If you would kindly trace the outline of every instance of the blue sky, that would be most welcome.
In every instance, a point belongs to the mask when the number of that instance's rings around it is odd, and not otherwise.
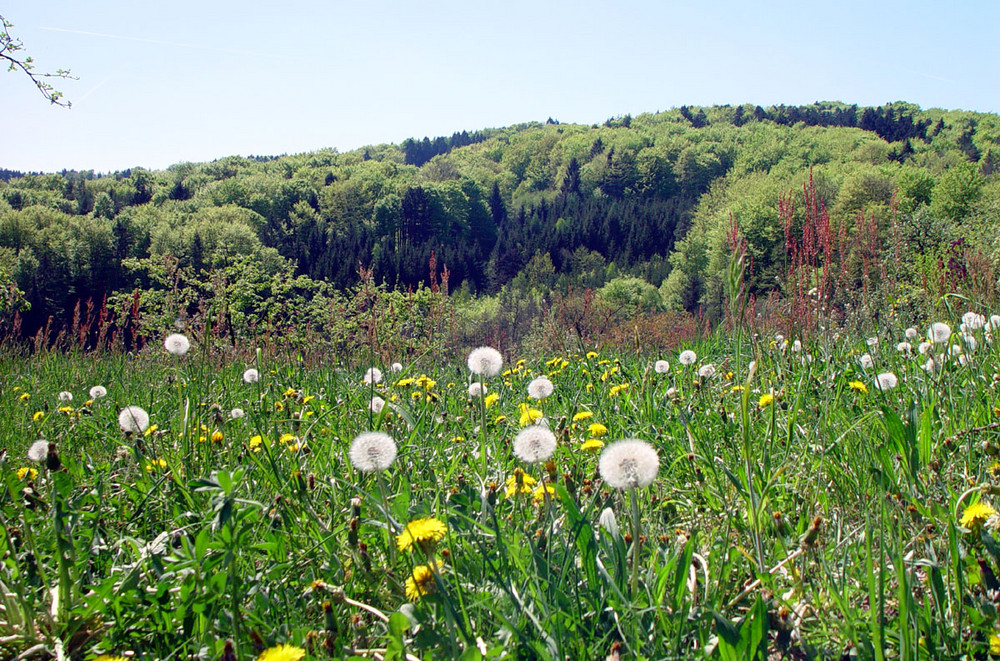
[[[92,169],[105,172],[136,166],[158,169],[183,161],[205,161],[230,155],[295,153],[333,147],[343,151],[366,145],[553,118],[565,122],[596,123],[617,115],[653,112],[687,104],[804,104],[826,99],[871,106],[902,99],[922,106],[1000,112],[1000,50],[995,43],[1000,4],[991,0],[954,2],[847,0],[831,3],[704,0],[699,2],[510,0],[502,3],[463,1],[270,2],[217,0],[154,2],[12,0],[0,7],[41,71],[69,68],[80,80],[58,82],[73,109],[50,106],[25,77],[0,70],[4,137],[0,144],[0,168],[27,170]]]

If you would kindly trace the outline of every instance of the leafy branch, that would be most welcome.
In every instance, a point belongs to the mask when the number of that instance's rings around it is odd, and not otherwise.
[[[8,71],[20,71],[28,76],[42,94],[53,104],[67,108],[71,107],[71,102],[63,100],[63,94],[52,85],[47,79],[56,78],[76,80],[69,70],[59,69],[54,72],[42,73],[35,71],[33,58],[26,56],[22,57],[18,55],[24,48],[22,41],[12,36],[9,30],[14,25],[0,14],[0,60],[6,60],[8,64]]]

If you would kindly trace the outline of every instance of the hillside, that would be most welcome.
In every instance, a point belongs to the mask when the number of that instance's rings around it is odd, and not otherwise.
[[[830,102],[801,107],[688,107],[585,126],[550,121],[373,146],[347,153],[330,150],[276,157],[230,157],[203,164],[181,163],[159,172],[137,169],[106,175],[77,171],[24,175],[6,170],[0,184],[0,282],[4,290],[5,332],[29,335],[70,322],[75,305],[110,301],[119,313],[133,303],[162,318],[193,315],[224,294],[226,313],[238,320],[277,314],[281,302],[324,300],[359,282],[361,268],[387,287],[408,290],[446,277],[450,291],[484,296],[507,289],[557,291],[600,287],[627,274],[646,281],[652,307],[720,314],[731,216],[748,248],[748,290],[759,298],[788,287],[789,259],[809,257],[816,268],[838,264],[840,296],[892,280],[898,297],[916,305],[945,264],[949,277],[937,290],[957,291],[996,282],[997,225],[1000,221],[1000,117],[994,114],[928,109],[900,102],[871,109]],[[817,227],[826,248],[806,246]]]

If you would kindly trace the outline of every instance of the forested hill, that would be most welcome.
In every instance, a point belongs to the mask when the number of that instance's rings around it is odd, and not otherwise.
[[[448,267],[450,289],[482,294],[508,287],[595,288],[618,276],[633,274],[657,289],[657,306],[692,309],[715,304],[731,214],[748,244],[753,293],[767,293],[786,264],[789,234],[803,223],[802,186],[809,181],[834,230],[853,233],[869,227],[910,251],[913,276],[964,244],[995,260],[999,202],[1000,118],[995,114],[923,109],[901,102],[870,109],[837,103],[762,108],[751,106],[688,107],[585,126],[550,121],[372,146],[347,153],[329,150],[279,157],[230,157],[204,164],[180,163],[160,172],[136,169],[107,175],[73,171],[27,175],[3,169],[0,179],[0,286],[4,316],[21,307],[21,333],[31,333],[49,320],[65,322],[78,302],[141,291],[144,305],[178,305],[170,296],[181,281],[202,282],[207,293],[243,278],[259,304],[273,293],[268,278],[290,279],[304,296],[356,284],[361,266],[390,287],[410,288],[429,281],[433,253],[438,274]],[[792,191],[795,203],[779,223],[779,201]]]

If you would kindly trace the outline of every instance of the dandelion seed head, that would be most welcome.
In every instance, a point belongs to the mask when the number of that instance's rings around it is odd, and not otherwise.
[[[164,341],[164,346],[167,352],[173,355],[182,356],[186,354],[190,347],[190,343],[188,339],[184,334],[175,333],[167,336]]]
[[[802,345],[800,340],[795,339],[791,346],[791,351],[794,353],[799,353],[802,349]]]
[[[230,412],[230,419],[239,419],[244,417],[246,412],[241,408],[233,408]]]
[[[363,378],[362,383],[366,385],[378,384],[382,381],[383,375],[380,369],[371,366],[366,372]]]
[[[681,364],[685,366],[689,366],[693,364],[697,361],[697,355],[694,351],[690,350],[685,350],[680,353],[678,360]]]
[[[918,354],[924,355],[928,353],[933,345],[929,342],[924,341],[924,342],[919,343],[918,348]]]
[[[393,362],[390,368],[391,372],[395,373],[399,373],[402,372],[403,367],[401,363],[397,362]]]
[[[654,364],[654,372],[661,374],[668,373],[670,368],[669,362],[665,360],[657,360]]]
[[[919,334],[916,328],[910,327],[903,332],[907,340],[912,340],[917,338]]]
[[[540,425],[533,425],[520,431],[515,438],[513,448],[515,455],[523,461],[530,463],[547,461],[552,455],[556,447],[556,437],[549,429]]]
[[[467,363],[469,370],[473,373],[485,378],[489,378],[495,376],[500,373],[502,367],[503,361],[501,353],[497,350],[491,347],[482,346],[472,350],[468,356]]]
[[[891,372],[884,372],[877,375],[875,380],[875,384],[878,389],[882,391],[886,391],[895,388],[898,384],[898,380],[895,374]]]
[[[468,396],[471,398],[484,396],[487,392],[487,388],[486,385],[479,382],[472,382],[468,387]]]
[[[250,368],[243,372],[243,378],[244,382],[249,383],[256,383],[260,380],[260,375],[258,370],[254,368]]]
[[[674,387],[669,387],[666,392],[667,397],[671,399],[673,399],[677,397],[678,393],[677,389]]]
[[[378,396],[374,396],[371,400],[369,406],[369,410],[376,415],[381,413],[386,403],[384,399]]]
[[[978,341],[973,335],[969,334],[962,334],[962,340],[966,348],[970,351],[975,351],[978,345]]]
[[[39,463],[45,461],[48,453],[48,441],[44,440],[36,440],[29,448],[27,454],[29,460]]]
[[[138,406],[130,405],[121,410],[118,416],[118,421],[120,429],[125,432],[142,433],[149,427],[149,416],[147,412]]]
[[[107,395],[107,391],[105,387],[100,385],[96,385],[89,389],[89,397],[93,400],[99,399],[104,397]]]
[[[716,376],[717,371],[713,363],[707,363],[699,368],[698,373],[700,378],[707,379],[712,378]]]
[[[72,401],[73,397],[72,393],[68,391],[61,391],[58,395],[58,400],[64,402],[68,402]]]
[[[873,359],[870,354],[865,353],[860,357],[859,362],[862,368],[867,369],[871,369],[873,365]]]
[[[534,379],[528,384],[527,391],[530,398],[538,400],[544,399],[551,395],[554,391],[554,386],[552,382],[548,377],[541,376]]]
[[[392,437],[382,432],[366,432],[357,436],[352,442],[349,452],[350,461],[357,470],[365,473],[383,471],[389,468],[395,460],[397,452],[397,446]]]
[[[986,316],[970,311],[962,315],[962,323],[970,330],[977,330],[983,328],[987,322]]]
[[[869,337],[866,341],[867,345],[870,347],[877,347],[879,343],[879,341],[878,337]]]
[[[626,439],[610,444],[604,448],[599,461],[599,471],[602,478],[609,486],[620,489],[639,488],[649,486],[656,477],[659,469],[659,459],[657,451],[647,442],[637,439]]]
[[[933,322],[928,330],[928,337],[933,343],[942,344],[947,343],[952,334],[952,330],[950,326],[943,322]]]
[[[899,353],[908,354],[912,353],[913,347],[909,342],[904,341],[897,344],[896,348]]]
[[[991,315],[989,322],[989,326],[994,329],[1000,329],[1000,315]]]

